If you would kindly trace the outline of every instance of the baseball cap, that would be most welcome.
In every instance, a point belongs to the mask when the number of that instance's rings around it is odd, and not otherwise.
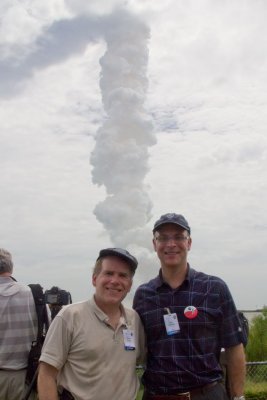
[[[159,220],[156,221],[154,225],[153,232],[154,234],[157,229],[158,228],[164,224],[171,223],[179,226],[183,228],[189,232],[190,235],[190,227],[187,221],[184,217],[183,215],[174,213],[168,213],[163,215],[162,215]]]
[[[122,259],[127,262],[130,266],[133,273],[134,273],[137,267],[138,263],[137,259],[126,250],[121,248],[108,248],[100,250],[99,257],[98,255],[97,262],[100,258],[110,256],[116,256]]]

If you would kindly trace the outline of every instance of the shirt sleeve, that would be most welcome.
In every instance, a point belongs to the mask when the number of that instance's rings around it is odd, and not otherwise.
[[[243,342],[242,328],[241,328],[236,307],[234,301],[227,285],[226,286],[225,282],[221,289],[221,308],[222,322],[220,326],[220,333],[221,347],[226,348],[234,346]]]
[[[71,342],[72,336],[71,332],[65,320],[61,315],[57,315],[51,324],[48,330],[42,350],[40,360],[49,364],[60,370],[66,361],[67,359]]]

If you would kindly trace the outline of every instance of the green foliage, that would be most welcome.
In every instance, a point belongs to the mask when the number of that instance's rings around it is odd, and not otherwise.
[[[245,395],[246,400],[266,400],[267,398],[267,392],[266,392],[262,391],[264,392],[259,392],[255,394],[255,392],[247,393],[247,392],[245,393],[246,397]]]
[[[246,355],[247,361],[267,361],[267,307],[265,306],[263,310],[262,314],[254,318],[250,327],[248,343],[246,349]]]
[[[144,390],[140,389],[137,395],[137,396],[136,400],[142,400],[143,392],[143,391]]]
[[[248,398],[262,398],[265,400],[267,399],[267,381],[263,381],[256,383],[255,382],[255,381],[250,379],[246,379],[245,388],[245,397]]]
[[[140,388],[137,395],[136,400],[142,400],[143,394],[143,386],[144,385],[140,384]],[[141,382],[141,378],[143,374],[144,370],[142,368],[138,368],[137,370],[137,374]]]

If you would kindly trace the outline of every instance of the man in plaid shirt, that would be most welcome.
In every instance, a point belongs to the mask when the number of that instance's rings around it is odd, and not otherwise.
[[[224,400],[228,398],[224,387],[221,383],[222,379],[222,372],[219,360],[222,347],[226,354],[231,395],[234,400],[244,400],[243,392],[245,376],[245,360],[243,344],[244,340],[235,305],[227,285],[219,278],[196,271],[187,263],[187,257],[192,243],[191,230],[187,221],[182,215],[170,213],[164,215],[155,223],[153,231],[153,245],[161,264],[161,268],[158,276],[147,283],[140,286],[136,291],[133,307],[139,314],[143,322],[147,337],[147,363],[143,378],[145,388],[143,400],[183,400],[187,399],[198,400]]]

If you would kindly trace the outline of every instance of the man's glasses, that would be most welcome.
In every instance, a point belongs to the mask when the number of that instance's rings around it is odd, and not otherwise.
[[[167,243],[170,241],[172,241],[176,243],[181,243],[190,238],[189,237],[189,236],[178,235],[170,236],[162,235],[158,235],[160,236],[156,236],[155,238],[158,242],[166,244]]]

